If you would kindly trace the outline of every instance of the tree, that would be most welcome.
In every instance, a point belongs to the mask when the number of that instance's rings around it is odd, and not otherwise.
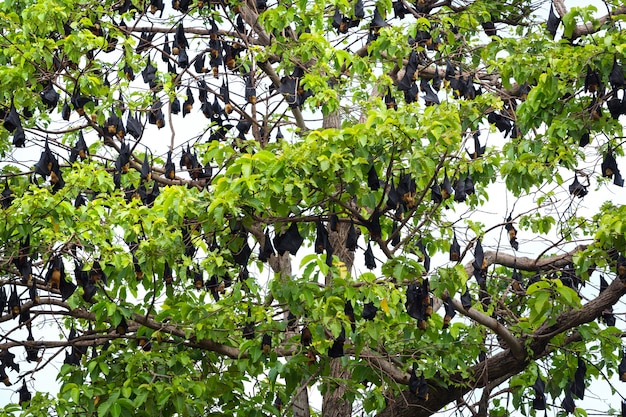
[[[608,199],[624,185],[617,162],[623,154],[621,115],[626,114],[624,5],[606,0],[603,10],[530,1],[307,1],[293,2],[176,0],[172,2],[44,0],[1,3],[2,37],[1,63],[3,183],[2,200],[1,377],[21,404],[6,407],[3,414],[42,415],[311,415],[307,391],[318,386],[323,395],[322,416],[421,416],[458,408],[479,416],[506,414],[501,398],[512,397],[511,406],[531,416],[544,407],[582,414],[573,399],[583,399],[587,381],[625,374],[621,337],[612,308],[626,292],[625,208],[607,200],[588,215],[582,202]],[[33,379],[63,356],[58,397],[32,390]],[[479,217],[483,207],[495,207],[496,215]]]

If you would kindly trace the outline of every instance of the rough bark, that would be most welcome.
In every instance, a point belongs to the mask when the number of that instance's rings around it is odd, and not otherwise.
[[[345,398],[346,388],[345,384],[332,382],[326,388],[327,390],[323,398],[322,409],[322,417],[350,417],[352,414],[352,403]],[[354,258],[354,252],[349,251],[345,246],[346,239],[349,227],[348,223],[341,223],[338,232],[330,231],[329,236],[330,242],[334,249],[335,253],[344,264],[349,271],[352,266]],[[337,381],[342,381],[349,380],[351,376],[351,372],[341,365],[341,358],[330,358],[330,376]],[[332,279],[329,274],[326,279],[325,285],[332,285]]]
[[[292,405],[292,412],[294,417],[310,417],[310,411],[308,395],[308,388],[306,384],[300,387],[297,392],[293,398]]]
[[[346,388],[346,384],[336,383],[330,383],[323,398],[322,409],[322,417],[348,417],[352,416],[352,402],[345,398]],[[329,231],[329,238],[335,254],[348,270],[352,268],[354,257],[354,252],[350,251],[344,246],[349,228],[349,223],[340,223],[338,232]],[[336,381],[344,381],[349,380],[351,376],[351,372],[341,364],[341,358],[330,358],[330,376]],[[341,121],[340,115],[336,112],[324,117],[323,128],[339,128]],[[326,278],[325,284],[328,286],[332,285],[332,278],[329,274]]]

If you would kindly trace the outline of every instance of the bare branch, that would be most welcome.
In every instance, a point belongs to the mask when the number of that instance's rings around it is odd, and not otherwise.
[[[456,309],[464,315],[480,324],[485,326],[503,339],[516,359],[522,361],[527,357],[522,342],[515,337],[506,327],[493,318],[486,315],[475,309],[471,308],[466,310],[462,305],[460,301],[456,299],[451,299],[450,301]]]
[[[594,25],[589,22],[579,25],[575,27],[572,33],[571,40],[579,38],[582,36],[589,35],[597,32],[602,29],[605,24],[611,21],[613,15],[622,14],[626,14],[626,6],[622,6],[613,10],[612,14],[608,14],[601,17],[597,19],[598,24]]]
[[[491,251],[485,252],[485,259],[488,266],[495,265],[499,265],[511,268],[515,267],[520,270],[532,272],[539,272],[557,268],[562,268],[572,263],[573,255],[578,252],[586,249],[587,245],[580,245],[565,253],[542,258],[535,259],[524,257],[517,257],[513,255],[501,252]],[[473,272],[473,268],[470,262],[464,268],[470,277]]]

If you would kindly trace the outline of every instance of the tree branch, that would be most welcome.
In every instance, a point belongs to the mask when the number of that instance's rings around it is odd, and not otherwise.
[[[554,269],[562,268],[572,263],[574,254],[587,248],[587,245],[578,245],[573,249],[562,254],[554,255],[547,257],[534,259],[526,257],[519,257],[509,254],[497,251],[487,251],[484,255],[487,267],[493,265],[499,265],[511,268],[515,267],[520,270],[531,272],[539,272]],[[470,277],[473,273],[473,268],[470,262],[464,268]]]
[[[506,327],[493,318],[488,316],[473,308],[467,309],[463,308],[462,304],[458,299],[451,298],[450,300],[457,311],[478,323],[483,325],[491,330],[503,339],[511,351],[516,360],[523,361],[526,357],[526,353],[521,341],[516,338]]]
[[[626,6],[621,6],[615,8],[612,12],[596,19],[597,23],[596,27],[590,22],[586,22],[575,27],[570,38],[568,38],[572,41],[586,35],[589,35],[600,31],[605,24],[612,20],[614,15],[626,14]],[[562,19],[568,12],[563,0],[553,0],[553,4],[556,11]]]
[[[414,395],[408,391],[403,391],[377,417],[416,417],[429,416],[454,400],[460,398],[472,389],[484,387],[484,383],[480,377],[484,373],[484,368],[488,367],[490,380],[503,382],[512,376],[522,372],[530,362],[544,357],[551,353],[557,347],[549,344],[553,337],[566,332],[580,325],[597,319],[605,309],[615,304],[626,292],[626,286],[620,279],[616,279],[600,295],[578,309],[565,312],[559,315],[553,325],[546,322],[538,328],[533,335],[526,337],[528,354],[524,360],[518,360],[510,349],[505,350],[472,367],[469,371],[470,377],[466,378],[459,374],[449,376],[451,382],[444,386],[439,382],[443,379],[443,375],[436,375],[429,383],[429,396],[427,401],[421,401]],[[551,260],[557,264],[566,261],[576,250],[566,254],[534,261],[529,265],[535,268],[548,266]],[[562,346],[566,346],[581,339],[578,332],[574,332],[566,337]]]
[[[535,259],[524,257],[517,257],[502,252],[492,251],[485,252],[485,259],[488,266],[495,264],[507,267],[516,267],[519,269],[527,271],[538,271],[563,267],[571,263],[573,255],[587,247],[581,245],[566,253],[545,258]],[[456,310],[474,321],[487,327],[504,340],[513,355],[517,360],[524,361],[527,355],[522,342],[517,338],[503,325],[495,319],[484,314],[477,310],[471,308],[466,310],[458,299],[451,298],[451,301]],[[468,276],[472,276],[474,268],[471,261],[465,265],[465,270]]]

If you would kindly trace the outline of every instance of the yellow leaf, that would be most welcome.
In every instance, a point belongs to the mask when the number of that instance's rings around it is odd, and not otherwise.
[[[340,276],[341,279],[345,279],[347,275],[347,269],[345,263],[341,262],[338,262],[337,265],[340,275]]]
[[[381,309],[387,314],[389,314],[389,308],[387,298],[385,298],[381,300],[380,305]]]

